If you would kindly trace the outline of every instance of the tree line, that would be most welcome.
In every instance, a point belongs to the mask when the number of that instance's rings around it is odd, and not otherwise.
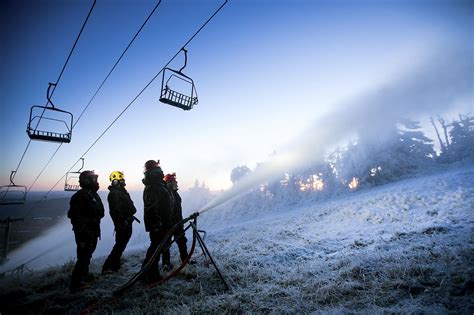
[[[369,128],[365,131],[360,131],[356,139],[343,147],[338,148],[326,156],[323,162],[311,166],[304,169],[289,171],[281,175],[280,179],[266,183],[262,183],[259,189],[254,189],[244,198],[240,198],[234,202],[234,207],[241,207],[243,203],[257,203],[261,205],[270,205],[283,202],[287,204],[308,198],[324,198],[328,196],[393,182],[408,177],[421,171],[431,171],[444,164],[459,163],[474,163],[474,116],[468,115],[460,115],[450,123],[439,117],[430,120],[435,131],[440,150],[435,151],[434,145],[435,141],[427,137],[421,128],[419,122],[407,119],[399,121],[388,128],[384,128],[384,134],[375,133]],[[230,179],[234,184],[246,176],[251,176],[252,170],[245,165],[240,165],[231,170]]]

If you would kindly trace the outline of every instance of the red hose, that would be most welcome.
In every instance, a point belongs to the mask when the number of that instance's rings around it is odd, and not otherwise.
[[[199,232],[193,230],[193,239],[190,251],[189,251],[188,255],[178,268],[168,273],[165,277],[158,281],[147,285],[146,287],[147,289],[152,288],[165,282],[171,278],[175,276],[187,265],[191,258],[191,257],[195,250],[197,238],[195,234]],[[105,303],[114,304],[119,301],[118,296],[111,296],[113,297],[108,297],[94,303],[88,306],[84,309],[79,312],[78,315],[83,315],[88,314],[97,309],[102,305],[107,304]],[[162,244],[163,245],[165,244],[166,238]],[[172,228],[176,229],[176,226]],[[172,244],[176,240],[173,240]]]
[[[156,282],[147,285],[147,288],[152,288],[165,282],[171,278],[177,275],[188,263],[195,249],[196,242],[196,238],[195,233],[198,233],[194,231],[193,232],[193,240],[190,251],[189,251],[188,255],[178,268],[173,271],[172,271],[160,280]]]

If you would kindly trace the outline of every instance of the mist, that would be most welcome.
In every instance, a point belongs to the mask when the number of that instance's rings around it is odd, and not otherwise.
[[[60,265],[69,261],[75,261],[76,257],[76,245],[71,223],[69,219],[65,218],[63,220],[40,236],[26,243],[21,247],[9,253],[7,261],[0,266],[0,273],[7,272],[24,264],[28,269],[41,269]],[[115,242],[114,226],[108,210],[107,192],[103,191],[98,191],[105,208],[105,216],[101,221],[101,236],[94,254],[94,258],[102,256],[107,256],[110,252]],[[144,228],[143,222],[140,224],[133,222],[133,235],[127,247],[127,251],[137,250],[146,248],[149,244],[149,237]],[[143,210],[142,191],[131,191],[130,195],[137,209],[137,218],[143,218]],[[65,209],[70,205],[64,204]]]
[[[472,49],[455,49],[434,54],[407,72],[382,84],[352,100],[337,105],[333,111],[319,118],[298,137],[280,149],[278,154],[266,161],[250,174],[244,177],[231,188],[214,199],[204,206],[199,213],[203,213],[214,208],[254,188],[263,183],[278,179],[283,173],[307,167],[323,161],[328,153],[334,150],[337,146],[345,144],[362,132],[373,135],[372,141],[379,143],[385,141],[391,126],[407,118],[415,120],[450,111],[457,109],[461,111],[472,110],[474,95],[473,82],[474,70],[473,53]]]

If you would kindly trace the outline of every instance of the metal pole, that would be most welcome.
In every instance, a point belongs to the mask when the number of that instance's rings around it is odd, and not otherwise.
[[[12,218],[8,217],[4,220],[0,220],[0,224],[1,223],[7,224],[5,226],[1,227],[0,228],[4,228],[5,230],[5,235],[2,254],[2,260],[4,260],[7,258],[9,241],[10,225],[11,223],[19,221],[24,221],[24,219],[22,218],[10,219]]]
[[[10,221],[10,217],[9,217],[6,219],[5,233],[3,248],[2,258],[4,261],[7,257],[8,250],[9,236]]]
[[[210,260],[217,272],[219,277],[224,284],[226,290],[229,290],[229,287],[222,274],[216,264],[209,251],[204,243],[203,239],[201,237],[198,232],[198,230],[196,226],[193,222],[190,222],[190,223],[202,249],[206,252],[207,256]]]

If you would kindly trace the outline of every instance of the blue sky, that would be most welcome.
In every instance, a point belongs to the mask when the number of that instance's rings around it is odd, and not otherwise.
[[[124,170],[130,189],[140,189],[144,162],[149,159],[161,159],[164,172],[177,172],[182,187],[191,186],[197,178],[216,190],[230,187],[230,169],[242,163],[252,168],[299,135],[315,120],[338,104],[351,99],[396,77],[415,66],[434,52],[439,52],[450,46],[463,45],[473,48],[473,2],[468,1],[230,1],[188,47],[188,67],[183,71],[194,79],[200,100],[198,106],[188,112],[158,103],[160,80],[156,80],[85,157],[85,168],[99,172],[102,189],[107,186],[108,173],[115,170]],[[0,183],[7,184],[10,171],[15,169],[28,140],[25,130],[31,105],[44,105],[48,82],[55,81],[92,2],[88,1],[3,1],[1,11],[1,104],[0,127],[1,154]],[[63,146],[32,190],[49,189],[72,165],[133,98],[219,5],[220,1],[178,1],[164,0],[158,9],[74,129],[72,142]],[[155,4],[155,0],[125,1],[98,0],[95,8],[53,97],[57,107],[70,111],[77,117]],[[37,141],[32,143],[17,174],[15,183],[30,186],[58,144]],[[172,65],[179,69],[183,60],[178,57]]]

